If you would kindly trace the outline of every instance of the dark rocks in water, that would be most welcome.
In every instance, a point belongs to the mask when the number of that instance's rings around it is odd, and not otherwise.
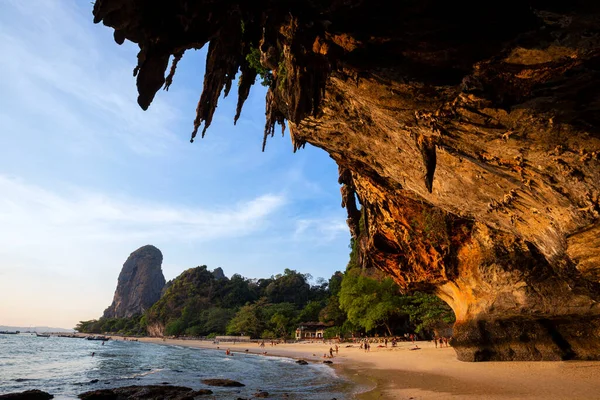
[[[225,279],[226,277],[223,272],[222,268],[219,267],[215,269],[212,272],[213,275],[216,280]]]
[[[117,287],[114,295],[113,302],[104,312],[103,318],[117,318],[130,317],[142,313],[159,300],[162,290],[165,285],[165,279],[161,267],[163,256],[159,249],[151,245],[146,245],[131,253],[125,263],[119,275]]]
[[[269,397],[269,393],[265,391],[260,391],[252,395],[256,398],[267,398]]]
[[[0,399],[5,400],[42,400],[53,399],[54,396],[46,392],[41,391],[36,389],[37,390],[28,390],[23,392],[0,395]]]
[[[333,364],[333,362],[329,360],[324,360],[323,363],[326,364]]]
[[[308,363],[307,361],[303,360],[297,360],[296,363],[300,365],[307,365]]]
[[[97,379],[93,379],[88,382],[91,384],[93,384],[99,382],[99,380]]]
[[[206,389],[195,391],[190,388],[178,386],[166,386],[151,385],[147,386],[132,386],[110,389],[96,390],[80,394],[78,397],[83,400],[193,400],[198,396],[212,394],[212,391]]]
[[[204,379],[200,381],[205,384],[210,386],[231,387],[241,387],[245,386],[245,385],[239,382],[233,380],[227,379]]]

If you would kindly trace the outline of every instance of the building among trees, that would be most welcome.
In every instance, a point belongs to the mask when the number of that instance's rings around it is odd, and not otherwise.
[[[296,340],[320,340],[324,338],[325,329],[331,326],[324,323],[318,322],[306,322],[301,324],[300,324],[296,330],[295,335]]]

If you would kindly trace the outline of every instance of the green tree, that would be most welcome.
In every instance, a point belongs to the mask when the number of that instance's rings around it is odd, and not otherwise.
[[[341,289],[341,285],[343,278],[344,274],[340,271],[336,271],[329,280],[328,285],[328,289],[331,296],[338,296],[339,292]]]
[[[270,325],[273,329],[273,331],[276,335],[275,337],[283,338],[287,338],[289,331],[289,327],[292,320],[288,317],[280,313],[276,313],[271,317],[270,321]]]
[[[329,299],[326,306],[320,310],[319,315],[319,321],[326,323],[331,323],[336,326],[340,326],[347,320],[346,312],[340,308],[339,297],[332,295]]]
[[[311,322],[319,320],[319,315],[323,307],[323,302],[319,301],[310,301],[300,312],[298,316],[298,322]]]
[[[406,308],[411,321],[415,326],[415,331],[418,332],[450,327],[455,321],[455,315],[452,309],[444,302],[435,295],[416,292],[408,297],[409,302]]]
[[[275,278],[265,289],[265,294],[270,303],[279,303],[286,302],[293,303],[300,307],[304,306],[308,302],[310,295],[310,286],[307,281],[309,276],[299,273],[295,270],[285,269],[283,275],[275,277]]]
[[[240,308],[240,309],[231,320],[227,326],[226,330],[227,334],[244,334],[253,337],[260,337],[260,334],[264,331],[265,327],[263,313],[263,309],[266,304],[266,300],[262,299],[253,304],[248,304]]]
[[[207,334],[211,333],[215,333],[222,334],[226,332],[228,324],[235,315],[235,311],[231,309],[227,309],[218,307],[213,307],[206,311],[205,315],[203,316],[204,322],[203,327],[203,331]]]
[[[347,271],[343,279],[339,296],[340,308],[346,312],[349,321],[363,328],[368,332],[379,326],[384,326],[389,334],[392,335],[392,331],[389,322],[392,317],[407,314],[404,310],[406,303],[406,299],[400,294],[399,287],[393,282],[391,278],[385,278],[380,280],[364,276],[358,267]]]
[[[165,335],[170,336],[178,336],[184,333],[186,326],[185,322],[181,319],[175,319],[166,324],[164,332],[165,332]]]

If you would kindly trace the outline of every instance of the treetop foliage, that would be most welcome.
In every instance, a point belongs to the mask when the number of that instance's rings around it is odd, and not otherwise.
[[[327,335],[374,334],[394,335],[412,332],[427,334],[436,329],[449,326],[454,320],[454,315],[449,307],[435,296],[419,293],[404,296],[394,281],[379,271],[361,269],[357,262],[358,252],[357,243],[352,241],[349,261],[345,273],[337,271],[328,279],[318,278],[311,284],[312,276],[285,268],[283,273],[264,279],[249,279],[235,273],[231,278],[216,279],[212,272],[204,265],[186,270],[168,284],[161,298],[142,315],[130,318],[81,321],[75,328],[81,332],[100,333],[110,332],[131,335],[145,335],[148,330],[170,336],[180,335],[213,337],[217,335],[247,335],[257,338],[290,338],[299,324],[319,321],[331,326],[327,331]]]

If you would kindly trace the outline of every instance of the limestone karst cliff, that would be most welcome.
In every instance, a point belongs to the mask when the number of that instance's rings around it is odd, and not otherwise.
[[[165,285],[165,279],[162,272],[161,266],[163,258],[162,254],[159,249],[151,245],[146,245],[132,252],[124,264],[118,278],[118,281],[112,304],[104,311],[103,318],[118,318],[129,317],[141,314],[159,300],[162,290]]]
[[[221,92],[228,93],[239,69],[237,118],[258,72],[267,82],[265,141],[278,124],[286,124],[295,150],[308,143],[326,150],[339,165],[342,203],[348,210],[350,228],[361,249],[363,264],[384,270],[402,286],[435,292],[452,306],[456,314],[454,345],[460,360],[527,360],[600,359],[600,92],[600,3],[589,1],[525,1],[481,2],[347,0],[311,1],[224,1],[180,0],[149,2],[138,0],[96,0],[93,18],[113,28],[117,44],[129,39],[140,45],[136,73],[140,107],[147,108],[159,89],[171,85],[178,62],[186,50],[209,44],[204,88],[199,101],[192,137],[209,126]]]

